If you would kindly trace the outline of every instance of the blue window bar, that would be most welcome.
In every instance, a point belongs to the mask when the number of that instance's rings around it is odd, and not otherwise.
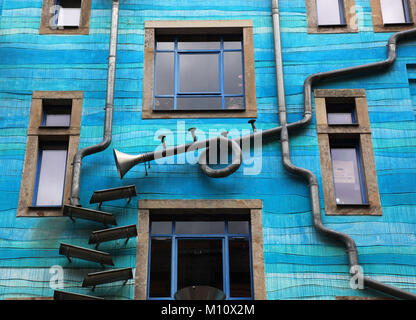
[[[250,224],[247,216],[231,219],[227,216],[214,220],[210,217],[198,214],[198,220],[190,220],[191,216],[180,215],[165,217],[155,215],[151,218],[149,252],[149,265],[147,299],[172,300],[176,291],[191,286],[209,286],[214,287],[224,292],[227,300],[253,299],[251,243],[250,230]]]
[[[195,110],[199,111],[240,110],[244,111],[245,107],[244,78],[244,62],[242,36],[238,35],[224,35],[220,36],[206,35],[170,36],[157,36],[156,41],[154,88],[154,111],[190,111]]]
[[[330,150],[336,201],[336,205],[368,205],[366,188],[362,163],[360,146],[358,138],[355,140],[344,141],[330,139]]]

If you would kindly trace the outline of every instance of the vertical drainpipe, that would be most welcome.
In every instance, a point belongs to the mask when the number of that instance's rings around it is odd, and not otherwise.
[[[113,108],[114,100],[115,78],[117,53],[118,24],[119,16],[119,0],[112,0],[111,25],[108,62],[107,85],[106,96],[105,115],[103,140],[98,144],[84,148],[78,151],[74,157],[73,164],[72,180],[71,189],[70,204],[74,206],[81,206],[79,202],[80,198],[80,183],[82,164],[82,160],[85,156],[103,151],[110,145],[112,137]]]
[[[416,299],[416,295],[398,288],[387,285],[363,276],[360,270],[358,260],[358,252],[354,240],[348,235],[325,227],[322,222],[318,180],[312,172],[304,168],[295,166],[291,161],[285,98],[282,57],[279,5],[278,0],[271,0],[272,4],[273,29],[275,50],[276,72],[278,95],[278,110],[281,129],[281,139],[282,157],[284,168],[293,174],[303,176],[308,182],[309,186],[313,220],[315,229],[320,233],[344,244],[348,255],[351,275],[362,281],[365,286],[395,297],[403,299]],[[381,69],[391,64],[395,61],[395,53],[396,37],[398,38],[403,35],[400,33],[389,40],[389,57],[386,61],[357,67],[348,68],[327,73],[311,75],[305,80],[304,87],[304,118],[292,126],[301,127],[310,123],[312,119],[312,87],[314,80],[318,80],[335,75],[353,74],[356,72],[364,70],[372,71]],[[414,35],[415,31],[404,32],[405,35]]]

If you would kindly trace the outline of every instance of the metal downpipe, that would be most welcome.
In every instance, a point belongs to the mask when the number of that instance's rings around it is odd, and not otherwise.
[[[363,276],[360,272],[358,260],[358,253],[355,242],[349,235],[327,228],[323,225],[322,220],[319,193],[319,186],[316,176],[310,171],[304,168],[298,167],[291,162],[288,129],[285,98],[282,59],[279,8],[278,0],[272,0],[272,10],[277,82],[278,91],[279,115],[281,130],[281,141],[283,165],[291,173],[302,176],[308,180],[311,201],[313,220],[314,226],[318,232],[344,244],[347,250],[351,274],[359,279],[363,281],[364,286],[371,288],[395,297],[403,299],[416,299],[416,295],[398,288],[387,285]],[[353,67],[322,73],[313,74],[306,79],[304,83],[304,116],[302,120],[297,122],[297,126],[303,126],[309,124],[312,118],[312,85],[317,82],[327,79],[331,79],[360,74],[364,72],[374,72],[385,69],[394,63],[396,59],[396,45],[398,40],[407,39],[416,36],[416,29],[400,32],[391,36],[388,42],[388,58],[384,61]]]
[[[76,155],[74,156],[71,189],[70,204],[74,206],[80,206],[79,200],[81,171],[82,167],[82,160],[85,156],[100,152],[106,149],[110,145],[112,137],[113,110],[115,82],[115,77],[117,54],[118,23],[119,17],[119,0],[112,0],[111,25],[109,49],[106,96],[105,115],[103,140],[99,143],[95,145],[86,147],[77,151]]]

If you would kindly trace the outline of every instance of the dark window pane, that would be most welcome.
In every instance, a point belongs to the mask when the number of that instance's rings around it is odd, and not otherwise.
[[[233,238],[229,240],[229,244],[230,284],[230,297],[251,297],[251,286],[250,263],[250,256],[249,243],[248,239],[237,239]]]
[[[202,93],[211,92],[219,92],[219,58],[218,54],[180,54],[180,91],[185,93],[202,92]]]
[[[223,291],[223,263],[222,240],[212,239],[214,240],[193,240],[178,240],[178,264],[177,268],[178,272],[177,277],[177,289],[179,290],[185,287],[192,286],[205,285],[214,287]]]
[[[222,109],[222,101],[221,97],[195,97],[193,98],[178,98],[177,101],[177,109],[180,110],[215,110]]]
[[[356,148],[332,148],[331,149],[331,157],[335,190],[336,204],[362,204],[363,202],[360,177],[358,166],[358,160]]]
[[[174,53],[156,53],[156,69],[155,73],[156,79],[156,89],[155,91],[156,95],[168,95],[174,93]]]
[[[339,1],[337,0],[316,0],[318,25],[336,25],[341,24],[340,10],[339,5]]]
[[[241,52],[224,52],[224,86],[225,94],[243,94],[243,81],[242,60],[242,56]]]
[[[229,110],[244,110],[245,106],[244,105],[244,98],[242,97],[225,97],[225,108]]]
[[[171,238],[152,238],[151,243],[151,254],[150,273],[149,296],[152,297],[171,297]]]
[[[223,221],[176,221],[176,233],[183,234],[213,234],[224,233],[225,230]]]
[[[59,0],[59,5],[65,8],[81,8],[81,0]]]
[[[39,158],[40,164],[39,181],[38,179],[36,205],[40,206],[45,205],[51,206],[56,205],[62,205],[65,177],[66,170],[67,150],[61,148],[57,150],[51,149],[42,149]]]
[[[383,22],[384,24],[405,23],[406,21],[404,9],[403,4],[403,0],[380,0]]]
[[[153,221],[152,224],[151,228],[151,232],[154,234],[171,234],[172,232],[172,222],[168,221]]]
[[[174,108],[174,99],[172,98],[157,98],[156,96],[155,101],[155,109],[158,110],[173,110]]]
[[[249,232],[249,225],[248,221],[229,221],[228,224],[228,232],[232,234],[248,234]]]
[[[329,113],[327,114],[328,124],[334,125],[337,124],[352,124],[353,122],[352,113]]]

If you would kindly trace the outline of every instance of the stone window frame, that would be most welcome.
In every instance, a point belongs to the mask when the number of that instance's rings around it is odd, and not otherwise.
[[[69,199],[71,186],[72,168],[72,161],[78,149],[79,142],[83,100],[83,91],[37,91],[32,93],[32,100],[26,146],[17,213],[17,217],[63,216],[62,209],[64,204],[69,204]],[[37,173],[37,167],[39,148],[39,142],[44,139],[51,140],[57,140],[68,139],[68,148],[66,169],[63,202],[62,206],[54,207],[36,207],[32,206]],[[43,111],[42,103],[43,99],[72,99],[71,122],[69,127],[60,128],[54,127],[40,127],[42,123]]]
[[[377,179],[373,150],[370,124],[366,94],[364,89],[316,89],[314,92],[315,99],[316,121],[317,132],[320,155],[321,171],[324,197],[325,211],[325,215],[382,215],[382,210]],[[358,205],[341,205],[336,203],[330,151],[330,135],[341,137],[359,137],[364,180],[366,188],[368,204]],[[356,106],[357,125],[333,125],[329,126],[327,122],[326,98],[354,98]]]
[[[187,20],[183,21],[145,21],[144,65],[143,76],[143,90],[142,119],[166,119],[189,118],[257,118],[257,112],[254,50],[253,33],[253,24],[252,20]],[[206,34],[211,33],[220,34],[224,34],[228,32],[242,32],[243,38],[244,71],[245,79],[245,110],[235,111],[226,110],[222,111],[161,111],[153,111],[154,99],[155,43],[155,38],[157,33],[164,34],[188,34],[192,32],[195,34]]]
[[[139,209],[138,216],[138,229],[136,259],[134,298],[136,300],[146,300],[148,283],[149,251],[149,242],[150,214],[156,214],[159,212],[175,214],[220,214],[237,214],[241,214],[242,210],[249,212],[251,228],[253,288],[254,300],[264,300],[267,298],[266,293],[265,278],[264,255],[262,223],[262,200],[245,200],[241,199],[233,200],[174,200],[139,200],[138,205]]]
[[[56,29],[52,29],[49,24],[50,20],[53,16],[53,13],[50,12],[50,8],[54,5],[55,1],[53,0],[43,0],[43,4],[42,9],[40,26],[39,30],[39,34],[43,35],[47,34],[66,35],[88,35],[89,33],[90,22],[91,10],[91,0],[81,0],[81,11],[80,24],[79,28]]]
[[[345,33],[358,33],[358,28],[357,17],[356,13],[355,0],[343,0],[343,8],[345,23],[345,25],[335,26],[318,26],[317,19],[316,0],[305,0],[306,9],[307,17],[307,32],[310,34],[322,34]]]
[[[381,6],[380,0],[370,0],[371,10],[372,15],[373,27],[374,32],[394,32],[406,30],[411,29],[415,27],[416,19],[416,1],[407,1],[408,6],[409,10],[409,14],[412,21],[408,23],[392,25],[390,24],[385,26],[383,22]]]

